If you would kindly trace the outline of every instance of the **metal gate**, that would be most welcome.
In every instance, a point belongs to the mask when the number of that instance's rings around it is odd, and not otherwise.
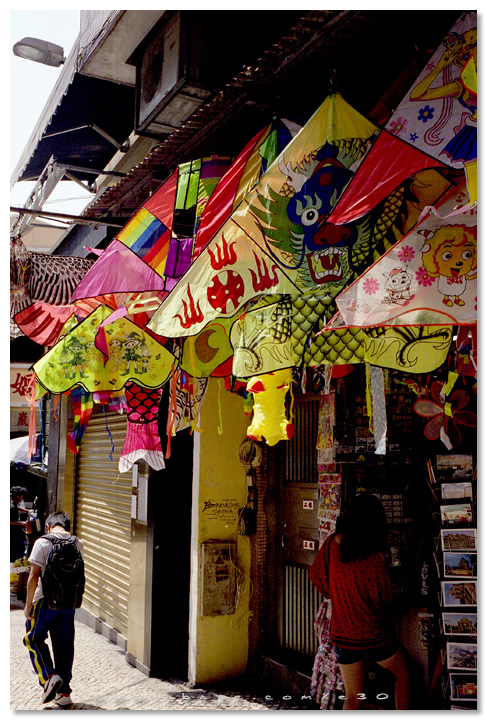
[[[318,549],[319,523],[317,516],[319,496],[316,440],[317,436],[319,411],[319,399],[315,396],[296,399],[294,414],[295,435],[291,441],[284,443],[279,468],[280,481],[279,506],[281,575],[280,624],[280,641],[281,647],[304,656],[314,656],[318,645],[314,629],[314,620],[323,599],[309,580],[308,572]]]
[[[80,537],[84,545],[86,584],[82,607],[127,638],[130,556],[132,479],[131,473],[118,474],[118,462],[126,434],[127,424],[126,416],[108,412],[106,416],[93,414],[83,437],[77,461],[74,533]],[[112,453],[112,439],[114,448]]]

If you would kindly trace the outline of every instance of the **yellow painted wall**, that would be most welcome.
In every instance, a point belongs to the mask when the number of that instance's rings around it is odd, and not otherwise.
[[[133,664],[139,663],[145,668],[150,668],[150,612],[151,604],[146,594],[151,592],[147,582],[147,525],[132,519],[131,528],[132,533],[130,551],[130,575],[128,613],[127,652],[133,659]]]
[[[242,397],[224,390],[224,380],[211,378],[200,416],[200,425],[202,432],[198,434],[197,443],[199,447],[195,455],[195,487],[198,491],[198,514],[193,519],[193,532],[198,541],[193,544],[192,620],[190,634],[190,680],[196,684],[211,683],[240,675],[246,671],[248,654],[250,569],[250,537],[238,535],[238,510],[246,503],[247,491],[246,473],[239,459],[239,448],[246,438],[248,419],[244,414]],[[201,572],[200,561],[201,543],[209,540],[235,540],[237,544],[236,562],[237,572],[237,604],[235,613],[222,616],[202,617],[200,608],[201,588]]]

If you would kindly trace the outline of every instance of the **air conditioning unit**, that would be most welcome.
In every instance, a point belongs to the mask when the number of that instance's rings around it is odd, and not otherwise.
[[[203,45],[194,36],[192,29],[179,10],[165,14],[163,24],[148,37],[138,52],[136,96],[136,133],[158,138],[171,133],[187,120],[203,103],[212,93],[211,87],[201,81],[199,69]]]

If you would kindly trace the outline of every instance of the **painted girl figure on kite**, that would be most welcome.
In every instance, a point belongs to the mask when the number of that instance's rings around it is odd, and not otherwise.
[[[443,109],[438,121],[425,136],[425,141],[432,146],[438,144],[438,134],[451,116],[453,101],[457,100],[465,109],[461,116],[460,124],[454,128],[455,135],[440,152],[447,155],[452,162],[465,163],[477,159],[477,97],[476,78],[477,56],[477,29],[473,28],[462,33],[451,32],[444,41],[445,50],[436,67],[413,88],[410,95],[411,101],[423,101],[443,99]],[[453,78],[453,65],[461,69],[459,77]],[[442,84],[433,87],[435,80],[442,75]],[[423,112],[434,112],[427,105]]]
[[[430,230],[419,231],[424,235],[426,241],[422,249],[423,266],[430,278],[438,278],[438,290],[443,296],[443,303],[450,308],[454,305],[462,306],[466,304],[461,297],[467,288],[467,282],[477,277],[477,255],[476,250],[477,238],[476,227],[467,227],[463,225],[449,225],[441,227],[434,232]]]

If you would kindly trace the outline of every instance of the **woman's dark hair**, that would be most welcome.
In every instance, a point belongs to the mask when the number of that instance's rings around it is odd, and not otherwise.
[[[19,486],[13,486],[10,490],[10,494],[11,498],[16,497],[23,496],[24,498],[27,497],[28,493],[27,489],[25,487]]]
[[[341,558],[344,563],[350,562],[359,558],[367,558],[375,552],[385,552],[387,531],[385,511],[381,502],[376,496],[368,494],[358,494],[350,503],[341,519],[341,526],[342,538],[340,544],[340,550]]]
[[[49,525],[51,528],[57,525],[61,526],[67,531],[69,531],[71,523],[70,518],[66,513],[61,511],[52,513],[46,518],[46,525]]]

